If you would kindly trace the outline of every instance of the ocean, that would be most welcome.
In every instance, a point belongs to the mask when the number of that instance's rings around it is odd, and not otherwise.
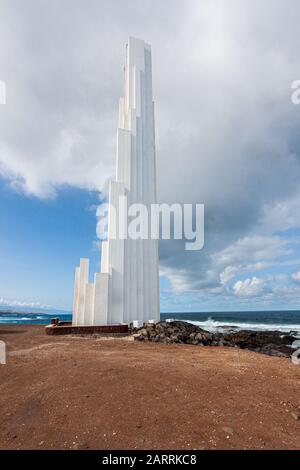
[[[249,312],[244,311],[240,312],[200,312],[186,313],[161,313],[161,320],[171,319],[182,320],[190,322],[199,326],[211,332],[229,330],[239,330],[244,329],[258,331],[267,331],[276,330],[284,332],[294,332],[300,336],[300,311],[253,311]],[[46,325],[50,323],[51,318],[58,317],[62,320],[67,321],[71,321],[71,312],[62,313],[52,312],[30,312],[0,311],[0,324],[27,324]]]

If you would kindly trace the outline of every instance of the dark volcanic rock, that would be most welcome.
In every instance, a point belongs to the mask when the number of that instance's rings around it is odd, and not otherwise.
[[[146,341],[168,343],[173,343],[190,344],[208,346],[222,346],[237,347],[263,353],[269,355],[281,357],[290,357],[293,351],[290,346],[295,339],[293,335],[285,335],[278,331],[263,332],[243,330],[244,331],[235,331],[220,333],[211,333],[197,326],[187,322],[181,321],[175,321],[167,322],[163,321],[156,324],[152,323],[146,324],[141,328],[137,329],[132,329],[131,332],[135,335],[135,339],[139,341]]]
[[[245,348],[251,350],[260,352],[266,354],[275,356],[290,357],[292,352],[288,345],[292,344],[294,337],[288,335],[284,335],[280,332],[276,331],[265,332],[249,331],[240,331],[238,332],[224,334],[224,339],[227,344],[231,346],[236,346],[243,349]]]

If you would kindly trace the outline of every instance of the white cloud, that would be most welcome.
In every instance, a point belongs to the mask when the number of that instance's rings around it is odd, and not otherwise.
[[[243,281],[238,281],[234,284],[233,289],[234,292],[236,296],[241,297],[253,297],[258,296],[266,292],[267,286],[265,280],[255,277],[251,278],[253,279],[247,279]]]
[[[246,264],[251,261],[250,268],[260,269],[267,260],[271,261],[281,256],[286,256],[294,253],[293,252],[290,246],[292,240],[277,236],[264,236],[255,234],[239,239],[219,252],[217,252],[212,255],[212,259],[217,263],[221,265],[230,265],[233,263],[242,263]]]
[[[300,271],[298,271],[292,274],[292,279],[295,281],[300,283]]]
[[[40,303],[42,302],[34,301],[23,301],[19,300],[11,299],[0,298],[0,306],[15,307],[34,308],[50,309],[52,307],[51,306]]]
[[[226,266],[226,267],[222,273],[220,275],[220,281],[222,285],[226,285],[236,274],[239,270],[238,267],[234,266]]]

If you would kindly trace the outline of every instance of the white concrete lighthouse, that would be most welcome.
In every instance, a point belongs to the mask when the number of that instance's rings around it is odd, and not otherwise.
[[[141,323],[151,320],[158,321],[160,316],[158,240],[150,237],[142,237],[137,239],[117,237],[112,222],[112,214],[108,214],[108,240],[102,243],[101,262],[101,272],[95,274],[93,283],[89,283],[89,259],[80,259],[80,266],[76,267],[73,310],[73,325],[108,325],[133,322],[137,320]],[[116,180],[110,183],[109,196],[109,204],[115,208],[116,220],[122,220],[120,201],[126,195],[128,205],[141,204],[148,208],[157,202],[154,112],[152,89],[151,47],[142,40],[130,38],[126,47],[124,87],[124,95],[119,102],[119,119],[117,137],[117,155]]]

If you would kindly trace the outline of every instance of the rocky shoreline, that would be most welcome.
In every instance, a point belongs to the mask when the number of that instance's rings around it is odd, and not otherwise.
[[[131,333],[136,341],[145,341],[165,343],[173,343],[190,344],[202,346],[221,346],[236,347],[278,357],[291,357],[293,350],[291,347],[293,341],[298,339],[290,333],[288,334],[277,331],[252,331],[248,330],[212,333],[190,323],[182,321],[162,321],[158,323],[147,323],[140,329],[132,328]]]

